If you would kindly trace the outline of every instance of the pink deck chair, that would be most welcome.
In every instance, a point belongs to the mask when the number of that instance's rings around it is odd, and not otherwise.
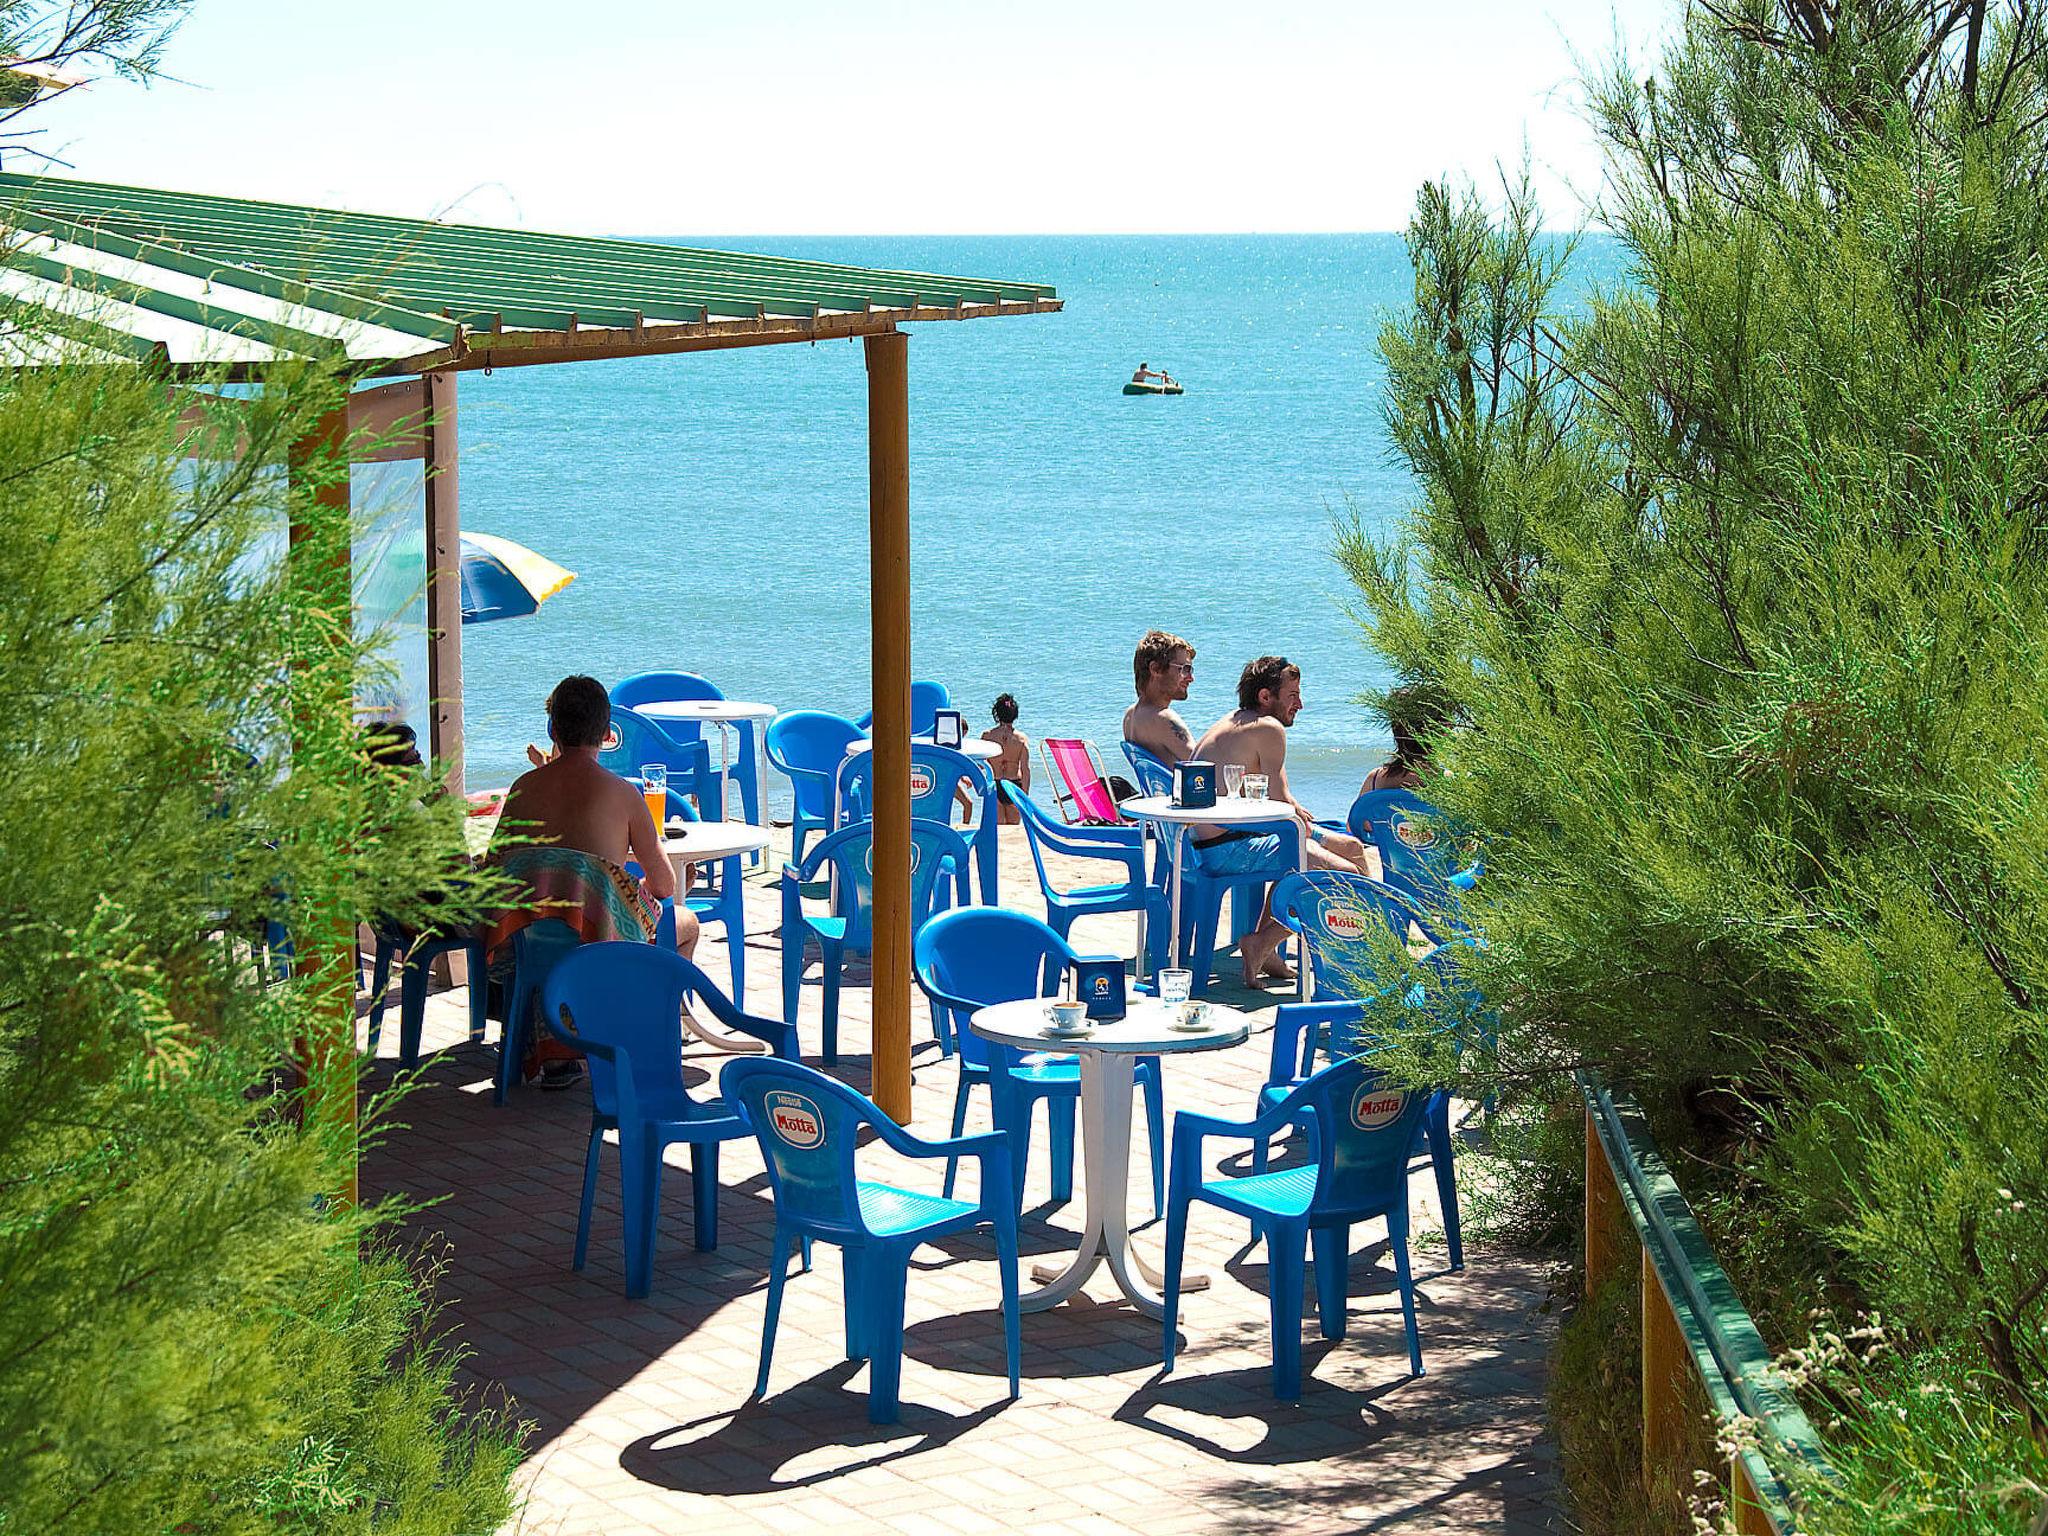
[[[1041,738],[1041,748],[1049,763],[1056,803],[1064,820],[1070,824],[1077,822],[1086,825],[1119,825],[1123,820],[1104,776],[1100,761],[1091,744],[1083,739]]]

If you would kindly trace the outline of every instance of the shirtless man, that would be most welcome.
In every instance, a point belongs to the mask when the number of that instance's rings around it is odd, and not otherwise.
[[[596,758],[610,730],[610,700],[603,686],[590,676],[571,676],[559,683],[547,701],[553,755],[514,782],[502,806],[501,825],[527,824],[520,830],[537,839],[576,849],[621,866],[631,860],[641,865],[644,891],[657,902],[678,897],[678,879],[638,786],[600,766]],[[676,915],[677,949],[687,957],[694,953],[700,930],[697,918],[679,903]]]
[[[993,728],[982,733],[982,740],[998,747],[998,755],[989,765],[995,778],[1017,784],[1021,791],[1028,792],[1030,785],[1030,739],[1015,728],[1019,707],[1013,695],[1005,692],[997,697],[992,707]],[[1001,799],[998,806],[998,823],[1007,825],[1020,823],[1021,815],[1007,799]]]
[[[1371,875],[1366,848],[1358,839],[1317,826],[1312,813],[1292,797],[1285,775],[1286,732],[1303,708],[1300,669],[1279,656],[1263,656],[1247,664],[1238,683],[1239,708],[1213,725],[1196,746],[1194,756],[1221,766],[1234,763],[1268,778],[1268,797],[1302,822],[1307,868]],[[1238,836],[1225,832],[1194,840],[1206,867],[1217,873],[1242,873],[1276,864],[1284,852],[1278,832]],[[1292,973],[1276,952],[1289,930],[1269,913],[1239,947],[1247,985],[1256,985],[1260,975],[1292,980]]]
[[[1194,743],[1187,725],[1171,706],[1187,698],[1193,675],[1194,646],[1175,635],[1155,629],[1148,632],[1139,643],[1134,656],[1134,677],[1138,699],[1125,713],[1122,723],[1123,739],[1145,749],[1169,766],[1192,756]]]

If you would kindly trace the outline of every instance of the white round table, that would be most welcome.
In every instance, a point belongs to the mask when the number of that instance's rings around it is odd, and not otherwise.
[[[968,738],[957,748],[952,749],[971,759],[986,761],[999,757],[1002,749],[995,744],[978,738]],[[873,743],[870,738],[862,737],[849,744],[847,748],[847,756],[872,750]],[[920,737],[913,739],[912,745],[937,746],[930,738]]]
[[[744,822],[694,822],[672,821],[662,837],[662,848],[678,863],[728,862],[721,878],[736,885],[740,878],[739,858],[768,848],[772,839],[769,829]],[[685,1008],[681,1022],[695,1038],[719,1050],[734,1053],[761,1053],[767,1049],[764,1043],[751,1037],[732,1036],[708,1029]],[[733,933],[731,923],[727,924],[726,943],[745,943],[743,920],[741,933]],[[744,1009],[743,997],[733,1001]]]
[[[1084,1232],[1074,1259],[1063,1269],[1042,1265],[1032,1272],[1042,1286],[1019,1299],[1023,1311],[1038,1311],[1055,1306],[1078,1290],[1105,1258],[1125,1295],[1145,1314],[1156,1319],[1164,1317],[1163,1274],[1132,1246],[1127,1213],[1134,1071],[1138,1056],[1180,1054],[1239,1045],[1249,1037],[1249,1019],[1238,1010],[1210,1003],[1206,1028],[1194,1032],[1171,1027],[1169,1020],[1180,1016],[1182,1007],[1147,998],[1132,999],[1126,1018],[1075,1038],[1049,1034],[1049,999],[1039,998],[987,1006],[973,1013],[969,1027],[984,1038],[1027,1051],[1075,1054],[1080,1070],[1079,1101],[1087,1211]],[[1206,1275],[1184,1276],[1182,1290],[1201,1290],[1209,1283]]]
[[[751,723],[759,727],[776,716],[778,711],[772,706],[755,702],[731,700],[670,700],[634,706],[637,712],[655,720],[675,723],[714,724],[719,728],[721,782],[729,781],[732,735],[738,726]],[[767,763],[764,739],[755,742],[756,803],[760,814],[767,814]]]
[[[1302,867],[1305,858],[1304,831],[1287,802],[1220,795],[1212,807],[1186,808],[1175,805],[1170,796],[1152,794],[1120,802],[1119,811],[1140,821],[1143,831],[1143,852],[1148,862],[1155,823],[1170,828],[1224,828],[1271,821],[1292,821],[1296,831],[1295,868]],[[1169,830],[1172,841],[1170,891],[1169,959],[1174,968],[1181,964],[1180,954],[1182,861],[1187,838]],[[1139,908],[1138,965],[1141,977],[1147,952],[1144,909]]]

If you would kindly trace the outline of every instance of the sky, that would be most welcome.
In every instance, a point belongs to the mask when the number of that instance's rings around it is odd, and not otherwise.
[[[1549,222],[1569,227],[1599,190],[1599,161],[1580,109],[1579,59],[1608,57],[1622,38],[1640,58],[1674,22],[1681,0],[1166,0],[1050,0],[1000,7],[961,0],[759,0],[745,5],[592,0],[197,0],[150,89],[107,78],[42,109],[38,143],[82,178],[582,234],[966,234],[1351,232],[1401,229],[1421,181],[1453,174],[1492,180],[1496,162],[1529,156]]]

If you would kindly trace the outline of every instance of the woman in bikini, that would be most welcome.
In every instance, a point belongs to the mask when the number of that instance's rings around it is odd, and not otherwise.
[[[1014,728],[1020,710],[1012,694],[1003,693],[993,702],[992,713],[996,725],[983,733],[982,739],[999,747],[999,753],[990,766],[996,778],[1017,784],[1020,790],[1028,792],[1030,785],[1030,743],[1028,737]],[[1005,800],[999,806],[999,821],[1003,824],[1017,824],[1021,819],[1018,811]]]

